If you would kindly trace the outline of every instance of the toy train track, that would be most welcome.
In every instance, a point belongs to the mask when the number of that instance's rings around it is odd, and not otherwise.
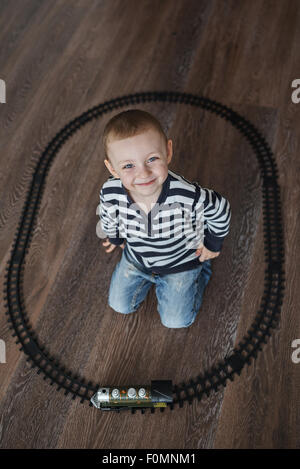
[[[173,398],[167,405],[172,411],[176,406],[183,407],[185,401],[192,405],[193,398],[200,401],[204,394],[209,395],[213,389],[216,393],[221,388],[226,386],[228,380],[233,381],[236,374],[240,375],[244,366],[256,358],[274,328],[278,326],[284,290],[284,247],[282,227],[280,192],[276,163],[271,150],[262,135],[249,121],[228,107],[202,96],[177,92],[153,91],[133,94],[112,99],[90,109],[68,123],[49,143],[35,164],[32,180],[23,209],[15,237],[10,259],[7,263],[4,286],[4,302],[9,323],[17,344],[21,345],[20,350],[26,354],[32,368],[37,368],[37,374],[43,373],[43,380],[50,380],[50,385],[57,384],[57,390],[64,389],[64,395],[70,394],[72,399],[79,398],[81,403],[87,402],[92,406],[91,399],[101,387],[78,377],[63,367],[58,361],[51,357],[44,346],[40,345],[37,335],[32,329],[25,311],[23,293],[23,284],[25,257],[30,245],[43,192],[47,175],[56,155],[65,142],[80,128],[93,119],[99,118],[104,114],[120,107],[154,101],[181,103],[202,108],[214,113],[228,121],[244,135],[254,150],[260,167],[262,179],[263,213],[263,221],[266,266],[264,284],[264,292],[259,310],[247,333],[230,354],[209,370],[188,382],[172,386]],[[150,412],[155,413],[155,407],[150,407]],[[137,409],[132,407],[130,412],[135,413]],[[145,413],[146,408],[140,408],[141,413]],[[159,411],[164,412],[165,407],[160,407]]]

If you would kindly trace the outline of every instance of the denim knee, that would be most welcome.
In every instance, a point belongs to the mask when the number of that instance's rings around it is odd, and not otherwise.
[[[132,311],[132,306],[129,302],[125,301],[122,301],[120,297],[116,294],[110,290],[108,300],[108,305],[115,311],[122,314],[129,314],[133,312],[135,311],[133,309]]]
[[[115,311],[121,314],[125,314],[124,315],[130,314],[136,311],[137,310],[130,310],[129,308],[118,305],[112,305],[110,301],[108,303],[111,308]]]
[[[175,324],[177,323],[171,324],[166,324],[162,322],[160,323],[167,328],[173,329],[174,328],[178,329],[181,328],[186,328],[190,326],[194,321],[194,318],[190,323],[186,324]]]
[[[177,323],[176,321],[170,322],[163,322],[161,319],[161,324],[167,328],[186,328],[193,324],[195,320],[197,313],[195,310],[192,316],[192,317],[188,323],[183,323],[179,321]]]

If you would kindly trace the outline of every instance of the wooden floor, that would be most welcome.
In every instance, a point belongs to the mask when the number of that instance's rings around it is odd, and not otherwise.
[[[11,334],[1,297],[0,337],[6,344],[6,363],[0,363],[0,448],[187,448],[300,448],[300,365],[292,362],[292,340],[300,338],[299,239],[299,151],[300,106],[291,102],[291,82],[299,76],[300,44],[300,2],[275,0],[175,0],[59,0],[1,0],[0,33],[0,78],[6,81],[6,104],[0,104],[0,189],[1,284],[31,178],[33,162],[59,130],[81,113],[102,102],[122,95],[149,90],[171,90],[204,95],[229,106],[249,119],[261,130],[274,152],[279,170],[284,221],[286,286],[280,326],[273,334],[254,363],[222,391],[176,411],[141,415],[103,413],[59,392],[32,369]],[[160,323],[154,285],[137,313],[121,316],[108,307],[107,300],[111,275],[121,255],[121,248],[106,254],[96,233],[99,190],[109,174],[103,163],[101,136],[105,124],[117,111],[84,126],[61,149],[49,173],[34,235],[26,260],[24,292],[27,313],[40,341],[68,369],[88,380],[105,384],[149,384],[151,379],[172,379],[174,385],[194,377],[218,362],[240,341],[253,321],[261,301],[265,268],[262,223],[262,198],[260,172],[255,156],[246,140],[224,120],[196,108],[182,104],[148,103],[138,107],[151,112],[160,119],[174,145],[174,156],[169,169],[222,194],[229,200],[232,208],[231,229],[219,257],[213,260],[213,274],[195,323],[187,329],[167,329]]]

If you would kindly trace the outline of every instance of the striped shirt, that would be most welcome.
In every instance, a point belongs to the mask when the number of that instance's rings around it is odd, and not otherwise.
[[[126,241],[124,252],[128,260],[135,264],[148,273],[168,274],[192,269],[199,266],[199,256],[195,256],[196,249],[201,244],[211,251],[220,252],[225,237],[229,232],[229,227],[231,216],[231,210],[229,202],[216,191],[200,187],[197,182],[191,182],[173,171],[168,170],[168,175],[162,186],[160,196],[147,215],[142,209],[143,205],[134,202],[129,193],[123,185],[120,179],[110,176],[100,189],[100,203],[97,207],[100,219],[96,231],[98,236],[102,238],[108,238],[112,244],[119,245]]]

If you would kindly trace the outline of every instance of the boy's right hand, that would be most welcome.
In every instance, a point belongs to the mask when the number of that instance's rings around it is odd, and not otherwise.
[[[106,240],[106,241],[102,242],[103,246],[108,247],[108,248],[104,250],[108,253],[112,252],[117,246],[118,245],[111,244],[107,237]],[[124,240],[123,244],[119,245],[123,250],[125,246],[125,241]]]

